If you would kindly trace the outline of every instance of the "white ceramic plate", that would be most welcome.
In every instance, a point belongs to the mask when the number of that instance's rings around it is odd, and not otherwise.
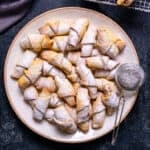
[[[121,37],[126,43],[126,47],[121,55],[117,59],[121,62],[126,62],[139,63],[136,51],[131,41],[127,35],[119,25],[109,18],[102,14],[98,12],[92,10],[76,7],[64,7],[66,8],[61,8],[48,11],[40,15],[32,20],[24,26],[16,36],[13,41],[8,51],[5,63],[4,72],[4,78],[6,93],[11,106],[16,114],[23,123],[29,128],[36,133],[48,139],[53,140],[58,142],[73,143],[78,143],[85,142],[99,138],[103,136],[112,130],[114,125],[114,115],[106,118],[103,128],[96,130],[90,129],[87,133],[83,133],[79,131],[74,134],[70,135],[64,134],[57,130],[55,126],[50,125],[48,122],[44,121],[40,123],[35,122],[32,117],[32,111],[30,107],[24,102],[23,97],[18,87],[17,82],[11,79],[10,76],[14,68],[16,63],[20,57],[22,57],[23,52],[19,46],[19,41],[25,34],[38,32],[38,28],[46,22],[47,20],[59,18],[59,19],[70,18],[76,19],[80,17],[87,17],[90,21],[90,23],[96,26],[104,25],[109,27]],[[126,101],[125,108],[123,114],[122,120],[124,120],[132,108],[136,100],[137,94],[132,97]]]

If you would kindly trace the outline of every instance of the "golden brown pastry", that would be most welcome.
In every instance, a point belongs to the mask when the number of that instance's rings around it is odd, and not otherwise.
[[[101,55],[99,50],[95,48],[92,50],[92,52],[91,56],[97,56]]]
[[[102,93],[103,91],[105,95],[106,94],[112,92],[112,91],[117,92],[118,91],[116,86],[114,82],[112,81],[110,81],[104,78],[96,78],[96,83],[98,90],[102,91]]]
[[[27,69],[31,64],[33,61],[37,56],[37,54],[29,50],[28,50],[24,51],[24,52],[21,58],[20,59],[20,60],[17,64],[17,66],[20,66]]]
[[[106,114],[106,109],[103,103],[102,102],[102,93],[98,93],[97,97],[95,101],[93,101],[92,108],[92,128],[97,129],[102,127],[103,126]]]
[[[24,89],[28,87],[31,83],[31,81],[24,75],[22,75],[18,80],[18,84],[21,89]]]
[[[73,52],[72,50],[72,52],[68,52],[67,59],[74,65],[76,65],[77,64],[79,59],[81,59],[80,54],[80,52],[78,51]]]
[[[83,85],[87,87],[89,91],[90,97],[93,99],[95,99],[97,95],[97,88],[95,79],[93,74],[89,68],[83,63],[82,62],[78,64],[76,68],[78,75],[79,73],[80,81],[81,85]]]
[[[35,34],[31,33],[33,34],[28,34],[24,37],[22,39],[20,42],[21,48],[26,49],[30,49],[34,51],[35,52],[39,52],[43,50],[44,49],[50,49],[52,44],[52,42],[48,36],[34,33]]]
[[[43,60],[42,69],[42,73],[44,76],[48,76],[49,74],[49,73],[53,67],[53,65],[49,64],[47,61]]]
[[[58,53],[51,51],[44,51],[41,53],[41,57],[46,60],[51,64],[57,67],[67,74],[70,74],[72,71],[72,65],[69,60],[65,58],[62,53]]]
[[[33,118],[38,121],[41,121],[43,118],[48,107],[49,103],[50,93],[47,89],[43,89],[39,95],[39,97],[35,100],[33,102]]]
[[[58,96],[56,93],[52,93],[50,96],[49,101],[49,107],[54,108],[55,108],[63,104],[63,102]]]
[[[76,105],[75,96],[75,91],[72,85],[69,81],[68,79],[63,79],[57,76],[55,78],[57,89],[58,87],[58,91],[57,92],[59,97],[63,98],[70,106],[74,106]]]
[[[70,30],[70,26],[72,25],[73,21],[68,19],[64,19],[62,20],[58,20],[48,21],[46,24],[39,28],[40,35],[41,34],[42,34],[46,35],[50,37],[61,35],[66,35],[68,34]]]
[[[118,93],[119,92],[115,83],[111,81],[109,81],[103,78],[98,78],[100,79],[96,79],[96,83],[97,83],[98,90],[102,91],[105,94],[102,96],[102,100],[104,104],[106,107],[106,111],[108,115],[112,115],[114,111],[115,111],[118,106],[119,102],[119,98]]]
[[[54,117],[55,115],[54,120],[55,124],[63,131],[67,133],[70,133],[71,134],[76,132],[77,131],[77,127],[73,119],[69,114],[63,105],[60,106],[55,109],[54,110]]]
[[[97,42],[97,46],[101,53],[109,56],[112,58],[113,58],[117,57],[124,48],[125,46],[125,42],[123,41],[110,30],[106,27],[100,27],[98,30]]]
[[[12,72],[11,77],[14,79],[18,79],[23,75],[24,71],[25,68],[24,68],[20,66],[17,66],[16,64],[14,71],[13,69],[13,74]]]
[[[77,131],[77,127],[73,119],[69,114],[63,105],[60,106],[54,109],[48,109],[45,115],[45,117],[49,122],[54,124],[62,131],[66,133],[72,134],[76,132]]]
[[[77,122],[77,112],[75,107],[71,107],[67,104],[64,104],[65,108],[69,114],[73,119],[76,124]]]
[[[55,82],[52,77],[41,77],[36,81],[35,85],[38,90],[40,90],[44,88],[46,88],[51,92],[55,92],[56,91],[56,87]]]
[[[77,104],[77,121],[78,127],[79,127],[81,131],[86,132],[89,130],[89,126],[90,112],[90,98],[88,94],[88,90],[85,88],[78,88],[77,97],[76,96]]]
[[[52,46],[52,48],[50,49],[60,52],[64,52],[67,48],[68,36],[57,36],[55,37],[54,37],[52,41],[53,41]]]
[[[79,79],[78,75],[74,66],[73,65],[71,74],[67,75],[67,77],[70,81],[74,83],[79,81]]]
[[[104,78],[108,80],[114,80],[117,68],[116,66],[116,68],[110,71],[106,70],[102,70],[100,69],[95,71],[94,76],[97,78]]]
[[[117,0],[117,5],[124,6],[129,6],[136,0]]]
[[[83,38],[81,42],[81,56],[83,57],[87,57],[91,55],[93,49],[96,44],[96,42],[97,30],[95,26],[89,26],[86,32],[85,33]]]
[[[28,69],[24,71],[24,72],[26,76],[31,82],[31,83],[35,83],[35,82],[40,76],[42,72],[42,65],[43,63],[41,59],[37,58],[32,62],[32,63]]]
[[[53,77],[57,76],[61,78],[66,78],[64,73],[59,69],[53,66],[54,67],[50,70],[49,75]]]
[[[54,124],[54,108],[48,108],[45,113],[44,117],[49,123]]]
[[[86,60],[87,66],[93,70],[98,69],[107,70],[111,70],[115,68],[118,64],[118,62],[109,58],[109,57],[102,55],[97,55],[99,56],[94,56],[86,58]]]
[[[74,89],[76,94],[75,95],[77,94],[78,89],[80,86],[81,85],[77,82],[73,84]]]
[[[66,51],[75,50],[75,48],[71,47],[68,46],[68,36],[57,36],[53,38],[52,41],[52,45],[51,49],[55,51],[62,52]]]
[[[89,22],[87,18],[80,18],[76,20],[71,26],[69,34],[68,44],[72,47],[79,47],[80,42],[84,35],[87,29]]]
[[[38,92],[35,87],[31,85],[32,86],[27,87],[23,92],[24,100],[25,100],[30,103],[31,102],[34,100],[36,100],[38,97]]]
[[[59,76],[61,78],[65,78],[65,74],[60,70],[47,62],[48,61],[43,61],[42,70],[43,75],[48,76],[53,76],[51,77]]]
[[[30,66],[32,62],[35,58],[36,57],[36,53],[32,52],[33,51],[26,50],[23,54],[23,55],[19,61],[17,63],[15,67],[15,69],[12,75],[10,76],[13,78],[17,79],[23,75],[24,71],[24,69],[26,69]]]
[[[103,103],[106,107],[106,111],[107,115],[112,115],[118,106],[119,104],[119,97],[115,91],[112,91],[108,93],[103,95],[102,98]]]

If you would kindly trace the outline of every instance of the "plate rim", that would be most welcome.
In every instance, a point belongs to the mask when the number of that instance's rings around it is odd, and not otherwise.
[[[8,101],[11,107],[15,114],[24,125],[33,132],[40,136],[52,141],[60,143],[66,143],[70,144],[81,143],[89,142],[97,139],[104,136],[112,131],[114,129],[109,130],[106,132],[100,135],[98,135],[94,137],[85,139],[81,141],[79,140],[73,141],[69,141],[61,139],[61,140],[56,138],[52,138],[48,136],[42,134],[36,130],[26,122],[24,118],[19,116],[19,113],[17,113],[16,109],[12,102],[11,97],[8,91],[7,84],[7,74],[6,67],[7,69],[8,59],[10,54],[12,50],[12,48],[17,38],[25,29],[28,26],[33,22],[37,20],[43,16],[53,12],[60,11],[64,9],[74,9],[83,11],[87,11],[89,12],[105,18],[113,23],[113,25],[117,26],[122,32],[124,35],[128,40],[135,56],[137,60],[138,65],[139,63],[139,59],[135,48],[133,43],[128,35],[119,24],[114,21],[113,19],[102,13],[92,9],[81,7],[61,7],[59,8],[55,8],[44,12],[40,14],[33,18],[24,25],[15,36],[11,42],[11,43],[8,49],[7,54],[5,58],[3,71],[4,87],[7,98]],[[124,120],[128,115],[131,111],[136,101],[138,95],[138,91],[136,95],[135,94],[135,99],[132,104],[128,112],[127,111],[121,121],[122,123]]]

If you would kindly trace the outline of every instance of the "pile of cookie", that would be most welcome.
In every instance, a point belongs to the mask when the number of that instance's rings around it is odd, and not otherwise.
[[[55,125],[62,131],[68,133],[75,133],[78,129],[84,132],[88,132],[91,123],[93,129],[102,128],[106,115],[112,115],[118,106],[120,92],[119,91],[114,80],[115,72],[120,63],[115,59],[123,50],[125,46],[125,42],[108,28],[104,26],[96,27],[86,18],[81,18],[74,20],[67,19],[65,20],[51,20],[39,28],[39,33],[27,33],[20,42],[20,46],[24,52],[21,58],[16,65],[14,71],[11,76],[14,79],[16,79],[26,102],[30,105],[33,111],[33,118],[40,123],[44,119],[50,123]]]

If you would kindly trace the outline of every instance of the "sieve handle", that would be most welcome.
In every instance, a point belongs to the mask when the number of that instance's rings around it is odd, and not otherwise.
[[[121,121],[122,116],[124,108],[125,102],[124,96],[122,96],[124,95],[120,96],[119,102],[116,113],[114,125],[112,137],[111,144],[112,145],[114,146],[117,140],[119,129],[119,128]],[[122,104],[120,116],[119,115],[119,110],[121,99],[123,102],[123,104]],[[118,128],[117,126],[117,122],[119,116]]]

